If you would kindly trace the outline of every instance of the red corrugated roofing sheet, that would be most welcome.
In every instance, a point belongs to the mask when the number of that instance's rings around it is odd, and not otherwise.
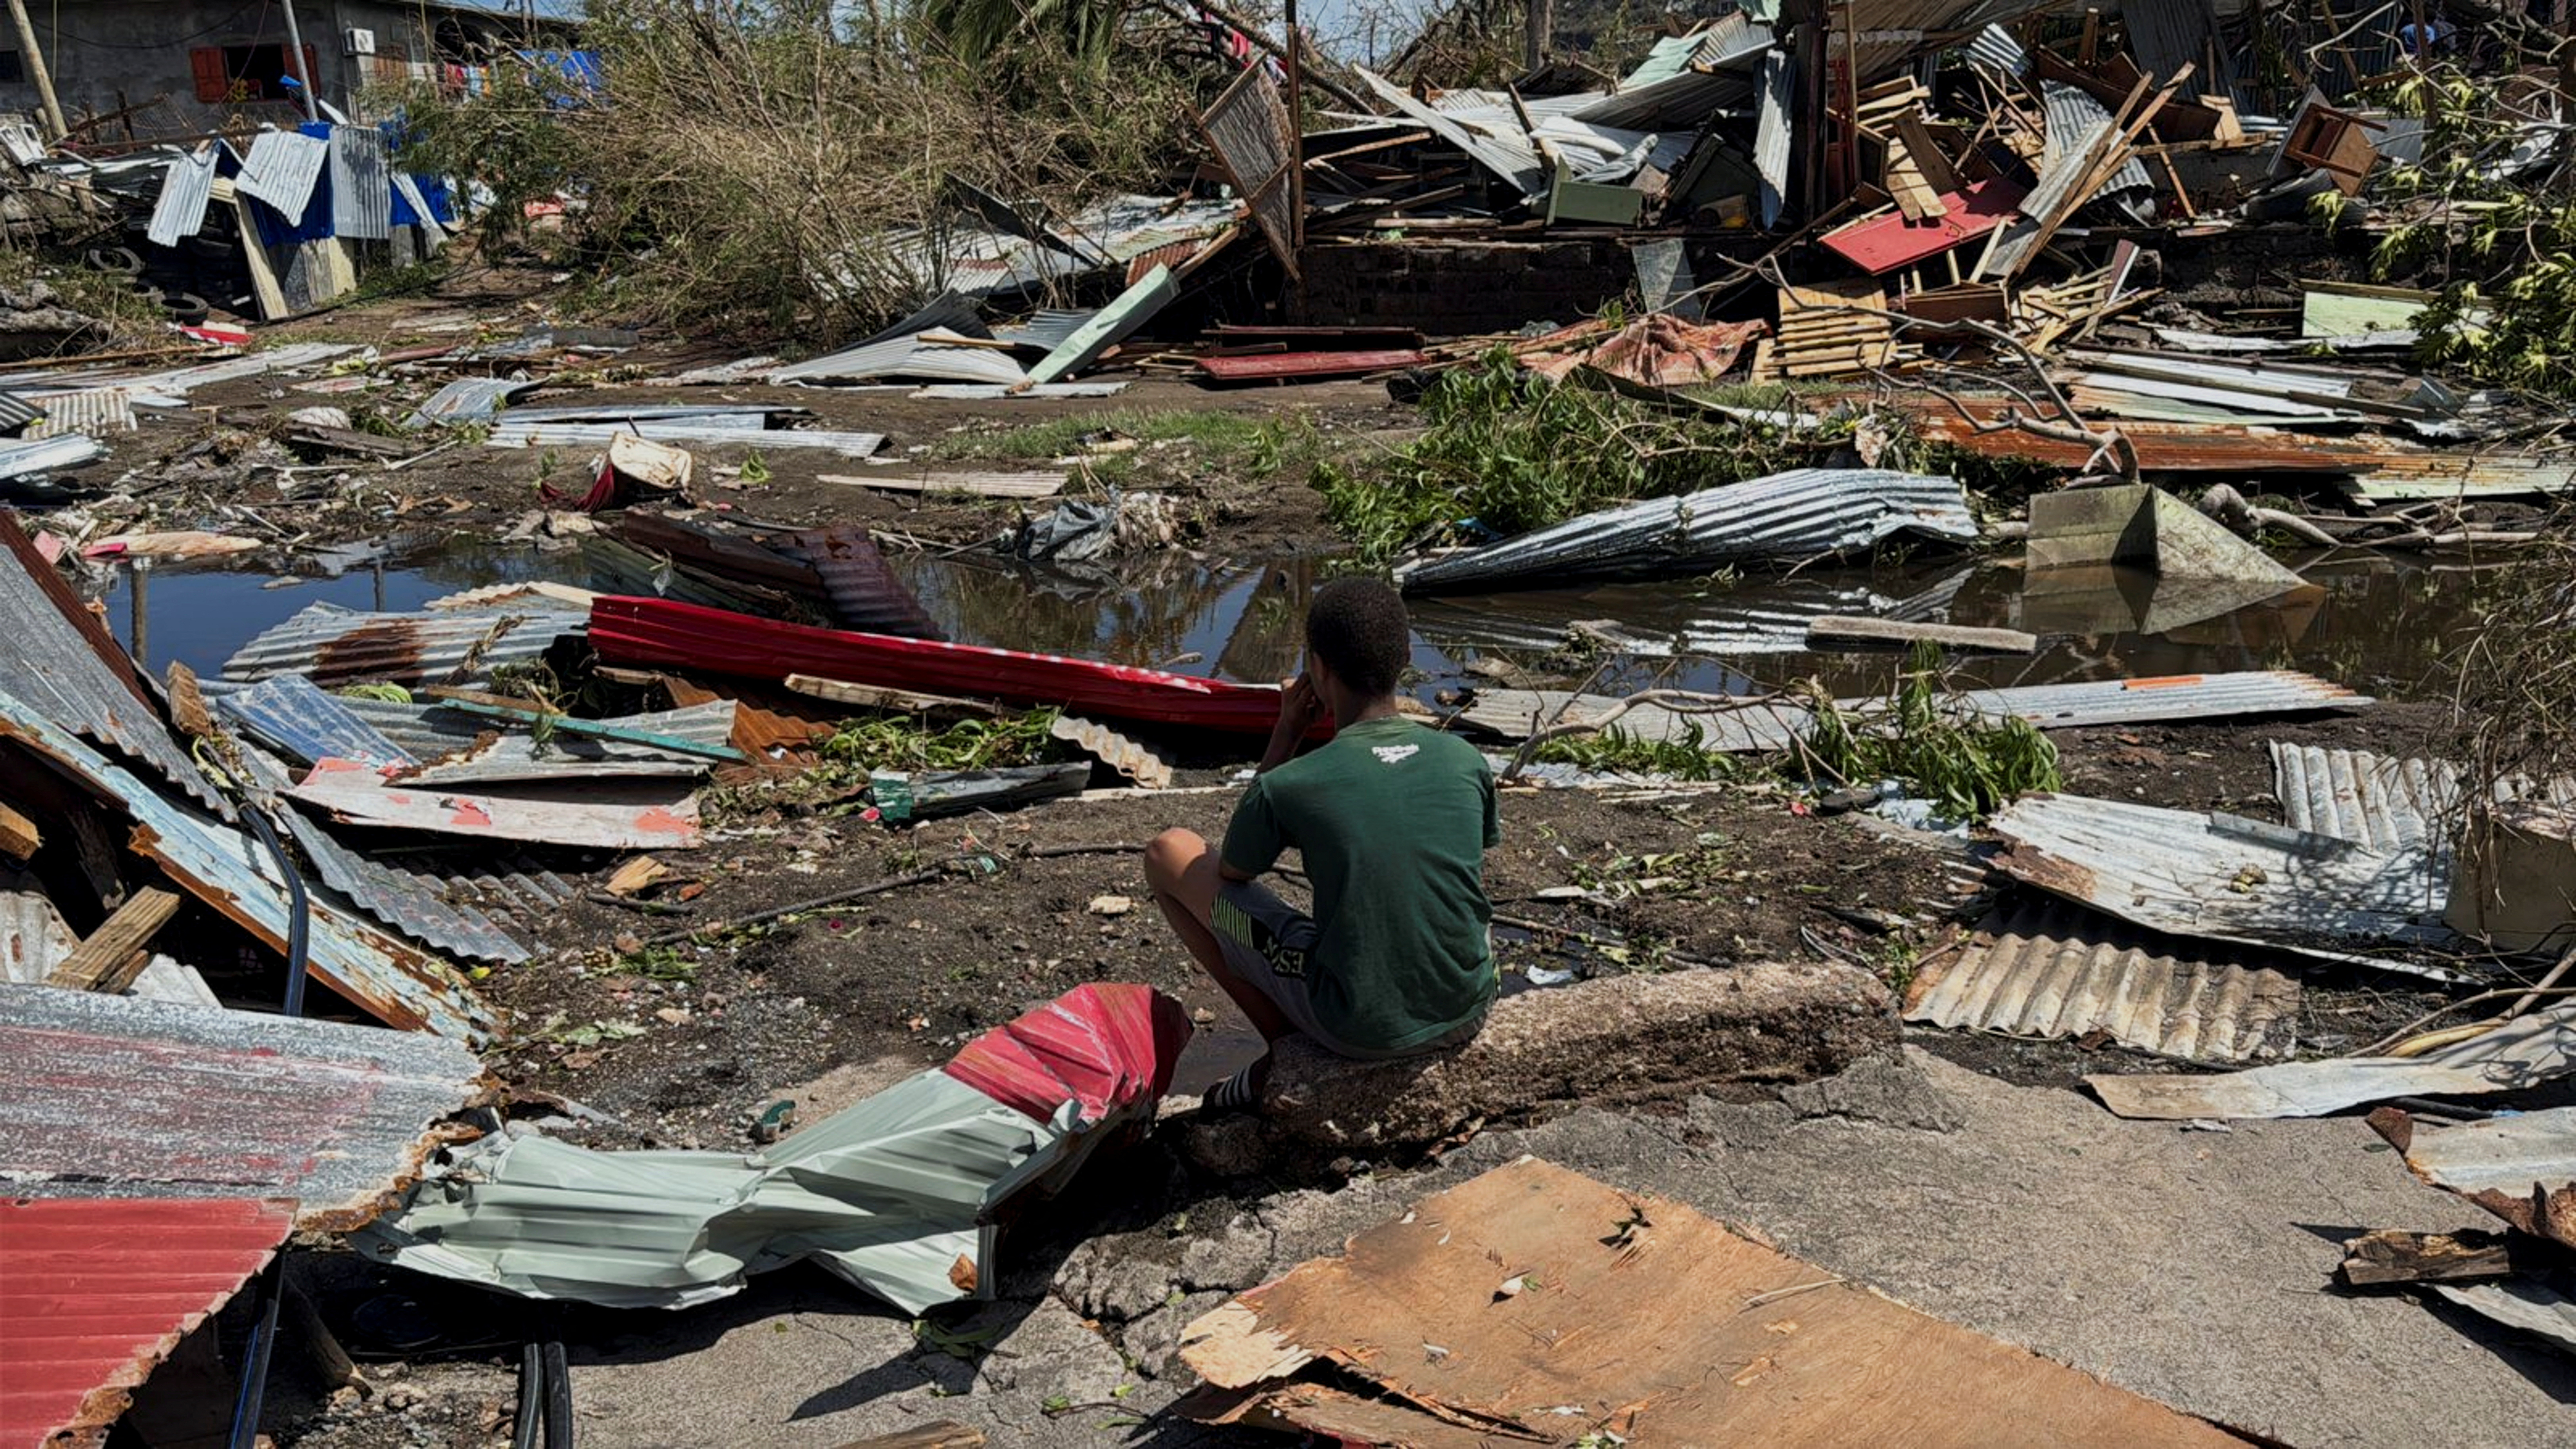
[[[1094,983],[1076,987],[1057,999],[973,1040],[942,1071],[1036,1120],[1046,1121],[1068,1100],[1080,1103],[1085,1124],[1098,1124],[1130,1106],[1155,1101],[1167,1090],[1179,1055],[1193,1031],[1180,1004],[1143,985]]]
[[[1277,721],[1278,690],[1060,656],[809,627],[659,599],[607,596],[593,602],[588,637],[601,658],[607,662],[688,668],[741,677],[781,681],[792,673],[934,693],[1056,705],[1079,713],[1246,733],[1267,733]]]
[[[1822,245],[1875,275],[1919,262],[1986,235],[2008,219],[2026,195],[2025,188],[2006,178],[1996,177],[1941,197],[1948,214],[1915,222],[1896,211],[1822,236]]]
[[[1219,381],[1309,379],[1362,375],[1422,365],[1428,359],[1419,350],[1314,351],[1202,356],[1196,364],[1212,378]]]
[[[129,1395],[194,1327],[223,1306],[264,1265],[291,1228],[296,1204],[288,1199],[132,1199],[116,1201],[0,1198],[0,1449],[98,1444],[127,1407]]]

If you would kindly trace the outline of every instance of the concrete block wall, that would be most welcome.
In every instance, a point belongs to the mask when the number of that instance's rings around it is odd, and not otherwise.
[[[1409,325],[1435,337],[1511,331],[1533,321],[1573,322],[1595,313],[1629,289],[1633,273],[1626,248],[1615,240],[1465,241],[1410,240],[1402,242],[1310,246],[1302,259],[1305,287],[1290,290],[1290,307],[1300,325]]]

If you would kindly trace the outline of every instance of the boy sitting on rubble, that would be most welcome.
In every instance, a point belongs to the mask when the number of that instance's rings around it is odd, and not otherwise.
[[[1308,671],[1284,688],[1281,713],[1256,776],[1236,809],[1219,852],[1186,828],[1166,830],[1146,847],[1146,874],[1166,918],[1196,961],[1241,1008],[1268,1043],[1297,1031],[1344,1058],[1383,1060],[1423,1054],[1464,1041],[1479,1028],[1497,987],[1480,857],[1500,840],[1494,776],[1474,747],[1401,716],[1394,691],[1410,656],[1409,624],[1398,594],[1378,581],[1345,577],[1318,590],[1307,619]],[[1304,916],[1255,881],[1291,847],[1298,849],[1314,893],[1315,916]],[[1204,1104],[1219,1109],[1253,1106],[1270,1062],[1266,1055],[1208,1091]],[[1332,741],[1298,758],[1310,727],[1328,715],[1337,728]]]

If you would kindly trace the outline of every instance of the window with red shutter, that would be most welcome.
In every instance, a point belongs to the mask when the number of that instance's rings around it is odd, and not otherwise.
[[[219,47],[202,47],[191,50],[190,57],[195,81],[196,97],[200,102],[220,104],[229,100],[229,80],[224,49]]]

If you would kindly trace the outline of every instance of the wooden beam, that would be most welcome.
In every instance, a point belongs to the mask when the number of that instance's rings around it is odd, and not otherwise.
[[[2451,1234],[2427,1234],[2396,1230],[2375,1231],[2345,1242],[2347,1257],[2341,1266],[2347,1283],[2357,1284],[2487,1279],[2511,1276],[2517,1269],[2506,1235],[2473,1229]]]
[[[786,687],[797,692],[863,708],[915,713],[947,711],[995,717],[1003,712],[999,706],[989,702],[921,693],[893,687],[860,684],[801,674],[789,674],[785,680]]]
[[[149,962],[148,942],[178,909],[182,898],[176,893],[155,887],[143,887],[136,892],[49,974],[46,984],[121,995]]]
[[[41,832],[33,821],[5,803],[0,803],[0,854],[22,863],[30,858],[42,842]]]

